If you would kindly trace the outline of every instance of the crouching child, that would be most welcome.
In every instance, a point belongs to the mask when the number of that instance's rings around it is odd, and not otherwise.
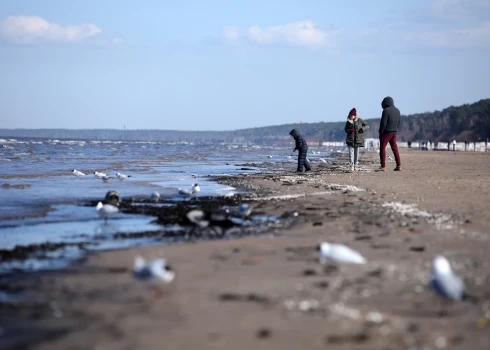
[[[291,130],[290,135],[294,138],[295,142],[295,147],[293,150],[294,153],[297,149],[298,151],[298,159],[297,172],[303,172],[303,168],[304,168],[306,172],[311,170],[311,166],[307,159],[307,153],[308,147],[306,141],[296,129],[292,129],[294,130]]]

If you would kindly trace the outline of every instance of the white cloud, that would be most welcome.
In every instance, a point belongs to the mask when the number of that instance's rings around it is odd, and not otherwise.
[[[244,30],[235,26],[228,26],[223,29],[222,35],[225,42],[233,44],[238,44],[244,42],[255,45],[266,46],[295,46],[315,48],[327,47],[332,45],[333,36],[338,33],[335,31],[327,32],[311,21],[300,21],[297,22],[274,26],[267,27],[251,26]]]
[[[0,22],[0,33],[2,37],[13,44],[24,45],[43,43],[80,43],[85,41],[102,33],[102,29],[96,25],[92,24],[73,25],[63,26],[55,23],[51,23],[41,17],[35,16],[10,16]]]
[[[241,43],[241,31],[239,27],[235,26],[227,26],[223,28],[222,33],[223,40],[228,44],[237,45]]]

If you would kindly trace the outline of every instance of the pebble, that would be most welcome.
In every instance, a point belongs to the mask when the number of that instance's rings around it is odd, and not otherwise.
[[[443,337],[444,336],[440,336],[436,339],[435,344],[437,348],[444,348],[446,347],[448,342],[447,343],[447,338]]]

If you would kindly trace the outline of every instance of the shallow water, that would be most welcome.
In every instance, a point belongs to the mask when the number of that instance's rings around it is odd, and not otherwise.
[[[153,224],[154,217],[118,213],[105,224],[98,216],[94,207],[83,206],[84,202],[103,199],[107,191],[116,190],[122,198],[145,198],[155,191],[159,192],[162,198],[180,200],[177,196],[178,188],[189,188],[194,183],[199,183],[201,196],[223,196],[236,194],[239,190],[212,181],[212,176],[259,172],[261,163],[273,163],[280,169],[295,171],[296,154],[291,153],[291,145],[280,147],[264,147],[241,145],[218,145],[178,143],[106,141],[89,141],[34,139],[0,139],[0,249],[8,250],[18,246],[25,246],[47,242],[54,243],[58,242],[73,243],[96,239],[96,243],[86,249],[108,249],[121,248],[137,244],[152,244],[155,240],[135,239],[115,240],[110,238],[116,233],[131,233],[174,229]],[[0,263],[0,273],[10,271],[15,268],[26,269],[50,268],[59,266],[60,256],[76,257],[81,254],[79,247],[69,246],[62,253],[58,250],[50,253],[52,257],[40,259],[27,259],[22,262]],[[124,181],[112,179],[107,182],[95,178],[94,171],[104,172],[113,177],[118,172],[132,176]],[[322,153],[309,156],[311,162],[328,157],[327,149],[314,149]],[[73,168],[82,171],[87,176],[77,177],[72,174]],[[243,164],[259,164],[258,168]]]

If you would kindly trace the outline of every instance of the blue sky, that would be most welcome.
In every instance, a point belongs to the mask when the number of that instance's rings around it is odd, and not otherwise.
[[[342,121],[354,106],[363,118],[380,117],[381,100],[389,94],[403,114],[430,111],[490,97],[490,0],[414,0],[410,1],[360,0],[327,1],[253,0],[170,1],[88,0],[13,0],[0,2],[0,128],[100,128],[210,130],[228,130],[299,122]]]

